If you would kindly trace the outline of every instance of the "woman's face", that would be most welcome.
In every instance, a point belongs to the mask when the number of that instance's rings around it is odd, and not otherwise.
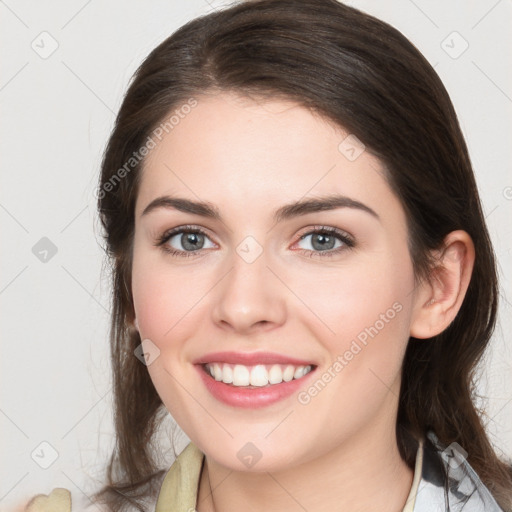
[[[231,469],[265,471],[293,466],[348,445],[356,438],[394,436],[401,366],[414,314],[414,274],[407,243],[406,219],[403,208],[386,181],[380,162],[340,128],[296,104],[279,100],[260,102],[225,93],[197,98],[197,105],[163,136],[146,160],[136,206],[133,270],[134,307],[143,345],[150,355],[148,371],[165,406],[189,438],[211,458]],[[218,380],[207,373],[206,362]]]

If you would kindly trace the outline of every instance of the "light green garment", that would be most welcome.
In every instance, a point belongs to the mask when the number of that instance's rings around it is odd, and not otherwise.
[[[204,454],[192,443],[189,443],[173,464],[163,480],[157,503],[155,512],[192,512],[196,511],[198,488]],[[418,486],[421,478],[421,474],[423,455],[423,439],[419,444],[416,458],[414,475],[412,486],[405,505],[402,512],[413,512]]]
[[[191,441],[177,458],[168,471],[163,480],[157,500],[155,512],[192,512],[196,511],[198,489],[204,455]],[[25,512],[81,512],[95,512],[103,509],[94,504],[85,509],[72,507],[70,490],[56,487],[49,495],[36,495],[25,508]],[[423,456],[423,441],[421,441],[417,452],[413,482],[406,504],[402,512],[413,512],[419,483],[421,479],[421,475]]]

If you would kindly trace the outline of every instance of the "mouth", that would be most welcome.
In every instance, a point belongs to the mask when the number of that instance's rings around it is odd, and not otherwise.
[[[314,370],[316,366],[311,364],[305,365],[281,364],[259,364],[248,366],[246,365],[217,362],[215,363],[206,363],[201,365],[203,371],[217,381],[233,387],[249,389],[270,387],[294,380],[299,380]]]
[[[318,365],[307,359],[298,359],[287,355],[270,352],[228,352],[224,351],[207,354],[193,361],[195,367],[205,387],[216,400],[232,407],[256,409],[265,407],[290,398],[308,384]]]

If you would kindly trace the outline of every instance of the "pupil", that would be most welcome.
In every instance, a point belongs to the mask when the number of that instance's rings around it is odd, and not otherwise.
[[[323,234],[315,234],[312,240],[312,244],[315,249],[324,250],[333,248],[335,239],[331,236]]]

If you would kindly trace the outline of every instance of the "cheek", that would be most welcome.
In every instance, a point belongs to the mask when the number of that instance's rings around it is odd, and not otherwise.
[[[208,291],[214,285],[216,275],[208,275],[177,265],[170,265],[165,256],[159,255],[152,251],[139,250],[135,247],[132,272],[132,289],[135,312],[138,320],[141,337],[149,339],[158,346],[161,351],[175,354],[171,362],[183,357],[183,345],[196,334],[200,319],[205,317],[205,308],[207,303],[204,299]]]
[[[309,307],[302,315],[303,320],[322,344],[328,357],[325,379],[334,384],[327,384],[328,391],[318,398],[317,404],[329,409],[334,404],[342,410],[351,410],[356,415],[370,414],[379,407],[394,381],[399,377],[404,354],[408,343],[412,303],[411,291],[414,283],[413,269],[408,252],[404,250],[371,255],[371,261],[362,259],[356,264],[330,269],[319,278],[319,273],[303,273],[295,281],[297,293]],[[365,414],[360,408],[361,402],[367,405]]]
[[[174,419],[181,425],[189,425],[190,419],[198,411],[191,411],[191,404],[179,383],[189,381],[193,377],[189,374],[191,370],[183,366],[184,348],[187,340],[193,336],[197,321],[191,321],[196,313],[199,290],[180,273],[170,271],[170,266],[165,264],[165,258],[157,257],[151,252],[135,248],[132,271],[132,290],[135,310],[142,339],[150,339],[160,351],[159,356],[147,368],[156,390]]]
[[[132,291],[135,311],[139,324],[141,335],[159,344],[176,322],[183,305],[183,300],[178,301],[175,297],[180,296],[184,299],[183,294],[184,285],[183,280],[174,279],[162,263],[162,258],[149,251],[139,249],[136,242],[134,250],[132,273]]]
[[[372,264],[351,265],[345,269],[333,269],[331,275],[326,275],[321,279],[309,277],[302,281],[297,278],[296,285],[302,282],[300,292],[314,315],[307,311],[301,317],[322,344],[328,357],[326,366],[317,378],[327,384],[313,384],[314,388],[305,389],[300,403],[309,403],[319,411],[329,411],[329,418],[320,417],[321,422],[330,425],[332,436],[342,432],[340,421],[348,428],[357,428],[369,420],[389,397],[399,394],[394,384],[400,375],[402,363],[409,336],[409,327],[411,315],[411,288],[414,281],[412,264],[406,254],[372,258]],[[347,414],[352,418],[346,421]]]
[[[341,343],[348,338],[353,338],[361,331],[379,322],[381,315],[385,316],[387,330],[393,323],[395,327],[407,320],[407,315],[397,314],[397,309],[406,310],[410,302],[414,283],[412,264],[407,256],[390,254],[370,261],[362,259],[353,264],[323,269],[318,272],[301,272],[296,275],[289,275],[289,280],[294,280],[290,286],[307,307],[312,319],[320,320],[324,327],[326,337]]]
[[[149,269],[134,266],[132,281],[132,288],[135,312],[137,317],[141,333],[144,337],[157,340],[171,327],[171,323],[170,311],[166,303],[168,291],[165,280],[161,278],[157,278],[157,274]]]

